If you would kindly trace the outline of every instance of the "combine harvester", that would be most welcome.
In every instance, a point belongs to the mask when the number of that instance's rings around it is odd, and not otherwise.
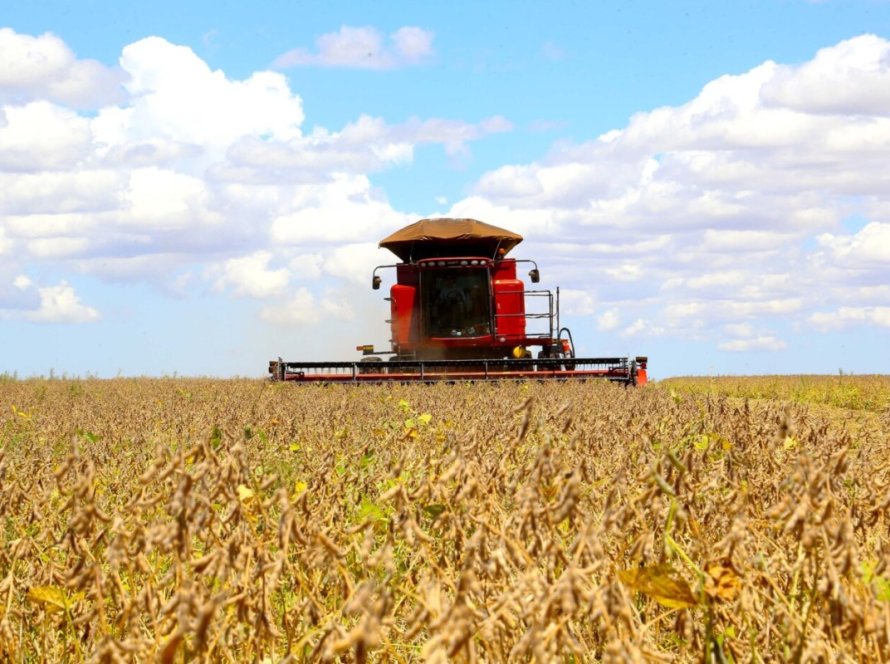
[[[401,262],[374,268],[371,288],[380,289],[379,269],[395,269],[396,282],[390,289],[391,350],[377,352],[372,345],[357,346],[364,356],[356,362],[293,362],[280,359],[269,362],[269,372],[273,380],[305,382],[382,382],[535,379],[557,380],[602,378],[628,385],[646,384],[647,357],[576,358],[571,332],[560,324],[559,290],[527,290],[517,275],[518,263],[530,264],[529,279],[536,284],[541,278],[536,262],[506,257],[523,236],[473,219],[424,219],[397,231],[378,244],[394,253]]]

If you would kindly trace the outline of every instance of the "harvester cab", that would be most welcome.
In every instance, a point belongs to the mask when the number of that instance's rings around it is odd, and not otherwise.
[[[576,358],[570,330],[560,325],[559,290],[527,289],[519,276],[519,266],[531,266],[527,276],[534,285],[541,280],[536,262],[508,257],[509,251],[523,240],[521,235],[472,219],[423,219],[381,240],[380,247],[390,250],[401,262],[375,267],[370,285],[376,290],[382,285],[381,271],[395,269],[395,281],[389,289],[391,348],[379,351],[367,344],[356,347],[364,353],[360,362],[269,362],[273,379],[305,381],[479,380],[505,378],[565,379],[602,377],[627,384],[645,384],[647,358]]]

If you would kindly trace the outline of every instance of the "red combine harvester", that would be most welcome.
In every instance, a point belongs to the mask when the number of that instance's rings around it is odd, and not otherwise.
[[[401,262],[374,268],[371,285],[376,291],[381,285],[380,269],[395,269],[396,282],[390,289],[391,350],[378,352],[370,345],[356,347],[364,356],[357,362],[291,362],[280,359],[269,362],[269,372],[273,380],[308,382],[357,382],[526,379],[579,379],[602,378],[630,385],[646,384],[647,357],[576,358],[571,332],[559,323],[559,290],[527,290],[516,274],[519,263],[530,264],[529,279],[538,284],[540,277],[536,262],[506,257],[523,236],[473,219],[424,219],[395,232],[379,243],[398,257]]]

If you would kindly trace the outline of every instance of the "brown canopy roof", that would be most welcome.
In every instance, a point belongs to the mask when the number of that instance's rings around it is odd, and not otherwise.
[[[408,262],[425,258],[452,256],[480,256],[496,258],[499,249],[503,249],[505,254],[523,240],[522,235],[473,219],[434,218],[436,219],[423,219],[399,230],[380,241],[379,246],[390,250],[403,261]]]

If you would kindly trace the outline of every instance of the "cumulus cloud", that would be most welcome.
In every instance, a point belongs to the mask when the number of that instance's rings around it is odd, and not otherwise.
[[[805,113],[860,114],[890,116],[890,57],[890,43],[875,35],[869,34],[841,42],[834,46],[820,50],[812,60],[798,66],[780,66],[762,92],[765,102],[776,107],[795,109]]]
[[[338,32],[327,33],[316,39],[314,51],[303,48],[295,48],[279,56],[274,63],[275,67],[284,68],[303,66],[317,66],[382,70],[417,64],[433,56],[433,33],[416,26],[405,26],[390,34],[388,42],[380,31],[371,26],[357,27],[343,25]]]
[[[363,282],[381,257],[374,243],[383,234],[417,219],[393,208],[382,191],[373,186],[367,174],[412,163],[418,145],[441,145],[447,153],[466,154],[469,143],[513,128],[509,121],[498,115],[474,123],[436,118],[414,118],[391,126],[382,118],[361,115],[338,130],[317,126],[305,134],[303,103],[280,72],[260,71],[238,80],[210,67],[189,48],[153,36],[125,46],[115,69],[77,59],[61,39],[52,35],[33,37],[2,29],[0,37],[0,249],[9,271],[41,265],[93,275],[109,282],[147,280],[169,292],[180,292],[201,277],[218,290],[235,296],[261,299],[283,295],[294,278]],[[432,56],[432,33],[409,25],[380,40],[374,66],[400,66]],[[89,318],[89,309],[77,309],[68,289],[46,292],[57,314],[40,314],[41,321],[65,320],[64,305],[71,317]],[[331,41],[325,57],[361,36],[345,31],[343,39]],[[342,317],[342,310],[324,304],[313,315]],[[100,94],[113,80],[115,95]],[[362,30],[373,39],[374,29]]]
[[[817,237],[817,241],[825,250],[827,258],[833,263],[849,267],[855,267],[860,269],[870,266],[879,266],[886,269],[890,264],[890,223],[872,222],[866,225],[859,231],[853,235],[836,235],[829,233],[822,234]]]
[[[86,323],[98,321],[101,317],[98,310],[81,302],[80,298],[71,285],[63,280],[53,286],[41,286],[33,282],[28,276],[20,274],[12,280],[11,289],[0,284],[0,318],[28,320],[37,323]]]
[[[617,329],[620,323],[620,315],[616,309],[609,309],[601,314],[597,319],[597,330],[605,332],[610,332]]]
[[[129,106],[104,109],[92,123],[98,141],[117,146],[154,139],[164,139],[200,146],[206,150],[223,150],[240,138],[246,136],[263,136],[270,139],[287,140],[299,136],[304,116],[301,97],[292,93],[283,74],[268,71],[258,72],[243,80],[231,80],[221,70],[213,70],[188,47],[173,44],[160,37],[149,37],[125,46],[119,63],[129,77],[125,87],[132,97]]]
[[[0,125],[0,169],[6,172],[52,171],[77,167],[78,163],[88,156],[92,139],[89,128],[89,121],[70,110],[45,101],[35,101],[19,106],[7,106],[2,109],[6,122]]]
[[[732,352],[767,351],[776,352],[787,348],[787,342],[767,330],[755,329],[755,326],[748,322],[741,323],[729,323],[723,326],[723,330],[728,339],[718,344],[718,349]]]
[[[870,324],[881,327],[890,327],[890,306],[856,307],[848,307],[844,306],[832,311],[816,312],[809,316],[808,321],[820,330],[827,331],[845,328],[856,325]]]
[[[272,253],[268,251],[259,251],[250,255],[238,258],[230,259],[214,271],[220,273],[215,282],[218,289],[233,288],[236,295],[258,298],[266,298],[283,294],[286,290],[290,279],[290,273],[286,268],[270,269],[269,264],[273,257]]]
[[[337,175],[329,185],[300,191],[300,199],[288,212],[273,219],[269,230],[272,240],[282,245],[303,245],[324,244],[373,239],[381,228],[396,228],[409,222],[412,218],[395,212],[384,198],[371,188],[366,177],[357,177]]]
[[[261,320],[280,325],[305,325],[316,324],[325,319],[350,320],[354,317],[354,313],[349,303],[340,296],[328,291],[321,298],[317,298],[310,290],[301,286],[292,296],[285,301],[263,307],[260,313]]]
[[[62,39],[48,32],[36,37],[17,33],[9,28],[0,28],[0,102],[26,102],[34,100],[44,100],[77,108],[95,109],[118,100],[123,96],[121,85],[125,77],[120,70],[107,67],[93,60],[78,60]]]
[[[259,181],[265,179],[277,182],[311,183],[329,179],[331,173],[351,173],[361,175],[412,162],[416,146],[436,144],[443,145],[450,155],[465,153],[469,143],[493,134],[512,130],[512,124],[498,115],[474,124],[454,121],[412,119],[403,124],[387,125],[383,119],[363,115],[339,131],[330,131],[317,127],[308,135],[284,142],[274,142],[258,137],[248,137],[232,145],[227,154],[229,164],[226,169],[218,168],[215,172],[220,178]]]
[[[26,314],[27,318],[36,322],[49,323],[81,323],[97,321],[100,317],[99,312],[93,307],[83,304],[73,288],[67,282],[63,281],[55,286],[38,288],[41,302],[40,310]]]

